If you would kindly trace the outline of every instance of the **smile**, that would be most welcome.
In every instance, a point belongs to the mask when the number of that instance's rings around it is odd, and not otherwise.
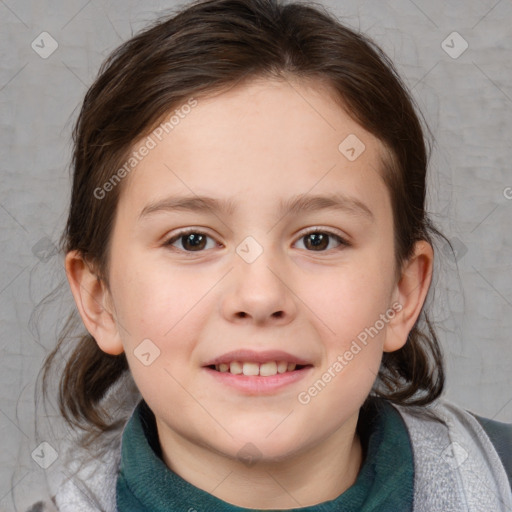
[[[294,362],[280,361],[269,361],[264,363],[232,361],[228,363],[222,363],[208,366],[210,368],[222,373],[229,373],[237,375],[266,377],[302,369],[305,365],[298,365]]]
[[[212,383],[219,383],[224,389],[229,388],[236,392],[254,396],[261,395],[272,395],[283,389],[296,384],[314,371],[314,365],[307,359],[279,350],[256,351],[251,349],[238,349],[219,356],[206,362],[203,367],[209,377],[213,379]]]

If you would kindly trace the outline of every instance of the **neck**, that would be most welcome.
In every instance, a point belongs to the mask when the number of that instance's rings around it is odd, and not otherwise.
[[[240,507],[264,509],[286,509],[310,506],[336,498],[355,483],[362,463],[362,448],[359,438],[356,434],[357,414],[328,437],[298,453],[286,457],[278,461],[261,459],[251,465],[245,464],[241,461],[213,451],[211,448],[195,444],[173,432],[168,431],[161,435],[162,426],[157,423],[163,459],[169,468],[190,483],[224,501]]]

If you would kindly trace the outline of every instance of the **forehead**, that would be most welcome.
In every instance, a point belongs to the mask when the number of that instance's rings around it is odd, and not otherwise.
[[[134,145],[134,150],[151,142],[152,149],[144,156],[130,175],[122,196],[129,196],[130,203],[142,211],[149,201],[157,201],[177,192],[216,197],[229,200],[272,197],[281,205],[286,198],[312,192],[347,192],[361,198],[382,194],[383,184],[381,173],[384,150],[382,143],[353,120],[335,97],[331,88],[318,81],[261,80],[252,81],[215,95],[196,98],[193,108],[174,108],[165,119],[150,135]],[[173,123],[168,123],[174,113]]]

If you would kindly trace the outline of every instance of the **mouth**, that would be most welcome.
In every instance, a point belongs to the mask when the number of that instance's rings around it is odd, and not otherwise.
[[[239,349],[224,354],[206,362],[203,366],[213,385],[221,385],[225,389],[247,396],[267,396],[276,395],[292,386],[296,386],[314,371],[310,360],[279,350],[256,351],[251,349]]]
[[[312,372],[314,366],[310,360],[279,350],[256,351],[249,349],[239,349],[222,355],[206,362],[203,367],[215,381],[247,395],[266,395],[276,393],[280,390],[299,382]]]
[[[233,361],[216,364],[207,365],[206,367],[221,373],[229,373],[235,375],[269,377],[281,374],[303,370],[301,369],[312,366],[311,364],[298,364],[294,362],[289,362],[285,360],[276,361],[275,360],[262,363],[251,361]]]

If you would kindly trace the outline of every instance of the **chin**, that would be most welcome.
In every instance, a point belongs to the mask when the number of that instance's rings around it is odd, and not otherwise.
[[[267,434],[273,429],[263,429],[256,432],[252,435],[246,431],[243,439],[237,439],[229,451],[229,455],[248,465],[252,465],[258,462],[281,462],[292,457],[298,453],[303,439],[292,435],[289,430],[283,433],[284,435],[274,437],[273,433],[267,437]]]

